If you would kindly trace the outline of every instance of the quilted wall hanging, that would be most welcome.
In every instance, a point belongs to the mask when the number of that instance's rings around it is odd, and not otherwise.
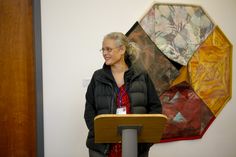
[[[159,96],[163,106],[163,114],[167,115],[168,119],[167,125],[162,138],[161,142],[167,142],[171,141],[197,139],[201,138],[211,124],[219,114],[225,105],[230,100],[232,93],[232,62],[231,58],[232,52],[232,45],[220,29],[200,6],[181,4],[169,4],[157,3],[152,6],[140,20],[136,22],[126,34],[130,40],[136,42],[142,50],[139,59],[149,74],[155,85],[157,93]]]

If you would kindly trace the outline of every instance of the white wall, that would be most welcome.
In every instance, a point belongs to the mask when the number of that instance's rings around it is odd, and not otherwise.
[[[103,59],[99,51],[101,47],[102,37],[106,34],[112,31],[120,31],[126,33],[136,21],[139,20],[149,7],[153,4],[153,0],[54,0],[41,0],[42,14],[42,33],[43,55],[43,77],[44,99],[44,118],[45,140],[45,157],[86,157],[88,154],[85,144],[87,133],[87,129],[83,117],[86,89],[83,85],[83,82],[92,76],[93,71],[101,67],[103,63]],[[151,148],[150,157],[160,156],[167,157],[183,157],[187,156],[192,157],[207,157],[211,156],[218,157],[236,157],[236,129],[235,125],[236,115],[235,82],[233,82],[233,96],[231,100],[222,111],[208,130],[202,139],[190,141],[182,141],[155,145]],[[220,27],[233,45],[236,45],[236,24],[235,20],[236,12],[236,0],[161,0],[158,2],[176,2],[201,5],[207,12],[210,16]],[[236,67],[236,55],[233,55],[233,67]],[[235,68],[233,68],[233,78],[235,78]]]

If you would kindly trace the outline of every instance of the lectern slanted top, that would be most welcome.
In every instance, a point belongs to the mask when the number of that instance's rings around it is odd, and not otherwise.
[[[159,114],[126,114],[122,115],[112,114],[103,114],[95,117],[94,121],[95,137],[95,143],[116,143],[121,142],[122,137],[120,133],[120,129],[125,128],[137,128],[138,130],[138,142],[143,143],[158,143],[160,140],[166,124],[167,118],[165,115]]]

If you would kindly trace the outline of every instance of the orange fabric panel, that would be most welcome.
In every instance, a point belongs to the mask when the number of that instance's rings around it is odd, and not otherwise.
[[[189,76],[191,84],[195,91],[211,110],[217,116],[221,110],[227,102],[231,97],[231,71],[232,67],[231,64],[232,46],[224,35],[220,30],[218,26],[213,32],[201,46],[197,52],[193,55],[188,65]]]

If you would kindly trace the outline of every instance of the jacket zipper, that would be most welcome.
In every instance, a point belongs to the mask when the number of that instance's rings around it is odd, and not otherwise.
[[[125,78],[125,81],[127,93],[130,99],[130,94],[129,90],[130,86],[130,83],[133,82],[134,78],[135,80],[137,76],[138,77],[140,75],[135,75],[130,79],[129,83],[128,83]],[[131,101],[130,103],[130,110],[131,112],[133,107]]]
[[[110,113],[113,114],[114,105],[115,97],[116,94],[113,87],[111,83],[109,83],[109,84],[111,88],[113,93],[112,94],[111,104]]]

